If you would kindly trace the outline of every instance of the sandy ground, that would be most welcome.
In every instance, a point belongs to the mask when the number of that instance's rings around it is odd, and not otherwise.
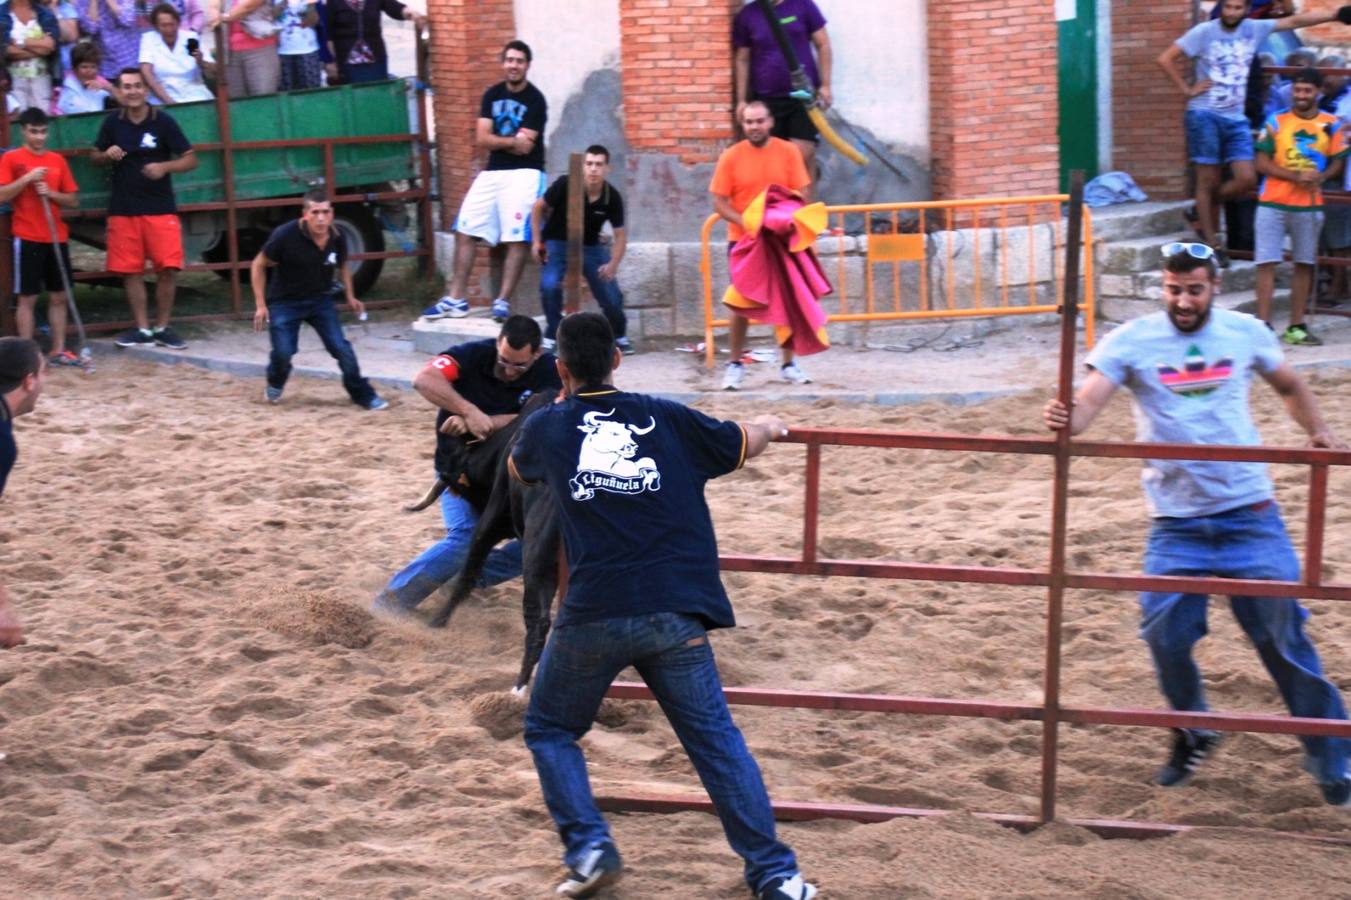
[[[18,423],[21,457],[0,507],[0,571],[29,627],[30,644],[0,655],[0,844],[2,897],[548,897],[559,874],[558,844],[542,804],[510,696],[522,630],[517,589],[507,585],[472,599],[445,633],[369,619],[362,607],[393,570],[439,536],[437,516],[398,511],[428,481],[431,413],[416,395],[392,390],[388,413],[356,411],[333,382],[298,378],[280,408],[261,403],[259,381],[129,358],[103,359],[95,376],[55,372],[38,411]],[[1062,824],[1025,836],[960,813],[940,820],[783,825],[823,897],[1350,897],[1351,850],[1248,831],[1203,830],[1155,842],[1106,841]],[[728,574],[741,627],[714,636],[727,684],[1031,701],[1040,697],[1043,592],[1013,588]],[[1015,813],[1036,812],[1038,726],[956,719],[741,708],[735,712],[777,798]],[[1039,567],[1046,560],[1050,464],[1029,458],[839,449],[825,454],[821,553],[836,557]],[[1158,729],[1067,728],[1062,753],[1061,814],[1262,828],[1351,838],[1351,812],[1324,807],[1291,737],[1234,734],[1189,787],[1168,792],[1148,784],[1168,740]],[[611,897],[743,897],[739,867],[711,816],[613,816],[629,871]],[[1066,602],[1065,699],[1069,704],[1159,706],[1131,596],[1073,591]],[[757,553],[795,553],[799,545],[802,448],[784,445],[709,489],[722,547]],[[696,790],[692,771],[654,705],[610,702],[586,743],[598,792]],[[1094,460],[1074,464],[1071,560],[1085,569],[1135,571],[1146,526],[1133,463]],[[930,404],[879,409],[827,400],[773,407],[794,424],[1035,435],[1043,390],[966,407]],[[1217,708],[1276,712],[1280,700],[1231,618],[1218,604],[1200,658]],[[1310,627],[1334,680],[1351,689],[1351,608],[1316,601]],[[1333,474],[1326,575],[1346,581],[1351,565],[1347,474]],[[1311,378],[1339,432],[1351,435],[1351,373],[1331,371]],[[1269,444],[1297,444],[1297,432],[1268,390],[1258,389],[1260,421]],[[1304,472],[1282,467],[1275,474],[1295,539],[1302,534]],[[712,396],[704,408],[738,418],[765,410],[764,401]],[[1128,404],[1118,400],[1095,436],[1129,437]]]

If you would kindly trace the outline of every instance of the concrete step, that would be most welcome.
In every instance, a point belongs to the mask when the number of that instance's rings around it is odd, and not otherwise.
[[[1094,237],[1110,242],[1142,236],[1171,234],[1186,226],[1182,211],[1190,205],[1190,201],[1128,203],[1092,210]]]
[[[1158,270],[1162,262],[1161,247],[1171,241],[1193,241],[1193,233],[1174,230],[1168,233],[1113,241],[1100,245],[1096,257],[1099,272],[1105,274],[1131,274]]]

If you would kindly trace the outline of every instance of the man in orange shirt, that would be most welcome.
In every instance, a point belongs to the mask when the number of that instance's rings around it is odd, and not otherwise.
[[[1347,152],[1346,138],[1337,115],[1320,111],[1317,104],[1323,79],[1319,70],[1307,66],[1294,76],[1292,84],[1292,108],[1269,117],[1256,143],[1256,169],[1262,176],[1254,225],[1257,272],[1256,288],[1259,318],[1271,326],[1276,265],[1284,259],[1283,245],[1287,234],[1291,239],[1294,274],[1291,286],[1290,326],[1280,335],[1283,342],[1294,345],[1317,345],[1323,342],[1309,331],[1304,316],[1312,282],[1323,218],[1322,181],[1338,177],[1342,170]]]
[[[710,187],[715,212],[727,221],[730,245],[734,245],[745,233],[741,212],[772,183],[800,192],[804,200],[811,201],[811,181],[799,149],[790,141],[770,136],[775,121],[764,102],[757,100],[744,105],[739,121],[746,138],[723,151],[717,163]],[[732,311],[729,337],[731,357],[725,372],[723,390],[738,390],[745,374],[741,360],[745,345],[748,323],[746,318]],[[810,379],[794,361],[792,350],[783,347],[781,375],[783,380],[797,384],[810,383]]]
[[[56,206],[76,207],[78,187],[63,156],[47,150],[48,117],[42,110],[31,106],[18,117],[23,136],[23,145],[0,156],[0,201],[13,204],[12,232],[16,242],[15,274],[18,296],[16,323],[19,336],[31,339],[34,335],[36,302],[44,287],[48,295],[47,315],[51,338],[50,361],[53,365],[79,366],[82,360],[65,347],[68,301],[64,289],[61,265],[69,272],[68,230]],[[51,203],[51,216],[57,232],[55,245],[42,206]]]

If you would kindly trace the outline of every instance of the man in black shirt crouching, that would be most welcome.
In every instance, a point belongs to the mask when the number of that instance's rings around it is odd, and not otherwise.
[[[387,409],[389,403],[378,396],[366,378],[362,377],[353,347],[343,334],[335,307],[335,276],[339,279],[350,310],[364,315],[364,306],[354,294],[350,270],[346,267],[347,249],[342,231],[332,228],[334,213],[330,199],[323,188],[313,188],[303,196],[301,218],[276,227],[251,265],[251,283],[256,303],[254,326],[259,332],[267,322],[271,346],[265,397],[269,403],[279,403],[297,350],[300,325],[307,322],[318,334],[327,352],[338,361],[344,386],[353,402],[367,410]],[[267,277],[268,268],[276,269],[269,283]]]

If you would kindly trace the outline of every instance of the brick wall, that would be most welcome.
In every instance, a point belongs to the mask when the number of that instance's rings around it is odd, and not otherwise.
[[[1337,47],[1351,46],[1351,27],[1335,22],[1300,30],[1298,35],[1306,43],[1320,46]],[[1303,0],[1298,6],[1301,13],[1319,12],[1324,13],[1333,13],[1347,0]]]
[[[1180,199],[1185,195],[1186,150],[1183,123],[1185,100],[1154,61],[1160,54],[1192,25],[1192,5],[1190,0],[1169,0],[1155,4],[1112,3],[1113,168],[1128,172],[1150,197],[1157,200]]]
[[[1058,186],[1057,85],[1057,33],[1052,0],[931,0],[928,4],[932,181],[935,199],[1054,193]]]
[[[431,20],[431,67],[434,90],[432,102],[437,134],[437,157],[443,228],[448,229],[458,211],[459,203],[474,176],[486,160],[486,154],[474,145],[473,138],[482,91],[503,78],[499,60],[500,48],[514,37],[515,24],[512,0],[427,0],[428,14]]]
[[[633,152],[670,154],[686,165],[715,161],[719,152],[734,138],[732,119],[733,81],[731,22],[743,0],[619,0],[624,118],[627,137]]]

